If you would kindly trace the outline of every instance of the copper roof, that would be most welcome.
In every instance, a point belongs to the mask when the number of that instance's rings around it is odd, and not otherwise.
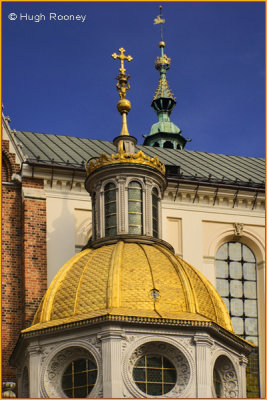
[[[235,156],[211,153],[186,150],[179,150],[160,148],[145,146],[137,146],[137,149],[142,151],[150,157],[158,156],[159,160],[167,166],[179,166],[179,174],[192,179],[209,179],[220,182],[242,182],[248,185],[254,184],[263,185],[265,178],[265,160],[262,158]],[[88,139],[70,136],[29,132],[17,131],[14,134],[16,140],[28,162],[37,163],[43,165],[57,165],[63,167],[84,168],[84,165],[90,158],[97,157],[102,153],[110,155],[116,151],[115,147],[110,141]]]

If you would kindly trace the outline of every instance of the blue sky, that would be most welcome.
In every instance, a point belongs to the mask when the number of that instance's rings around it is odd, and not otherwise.
[[[3,86],[2,99],[5,115],[11,116],[11,128],[21,130],[111,140],[121,132],[121,118],[115,107],[119,98],[115,86],[119,62],[112,59],[111,54],[123,46],[134,60],[126,65],[130,78],[131,89],[126,96],[132,102],[132,109],[128,116],[129,133],[138,139],[140,145],[143,141],[142,134],[148,134],[152,125],[158,119],[150,105],[158,84],[159,74],[154,67],[154,60],[159,54],[158,43],[160,39],[159,25],[153,25],[153,20],[159,13],[159,2],[3,2]],[[265,149],[265,2],[163,2],[165,52],[172,61],[171,68],[167,74],[169,85],[178,101],[170,119],[182,130],[183,137],[191,138],[192,142],[187,144],[186,149],[243,156],[264,157]],[[49,20],[49,13],[60,15],[86,15],[85,21],[69,21]],[[20,20],[20,15],[38,15],[42,13],[46,19],[39,22]],[[18,17],[13,21],[7,17],[14,12]]]

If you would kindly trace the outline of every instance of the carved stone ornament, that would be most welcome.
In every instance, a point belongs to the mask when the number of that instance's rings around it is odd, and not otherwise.
[[[71,362],[78,359],[91,359],[97,366],[97,377],[95,385],[90,394],[90,398],[97,398],[101,397],[102,389],[102,371],[101,358],[98,349],[93,344],[82,344],[77,343],[76,345],[71,344],[67,347],[62,348],[54,351],[46,361],[42,369],[41,378],[41,393],[42,397],[55,398],[68,398],[62,388],[62,377],[64,372]]]
[[[243,235],[243,231],[244,225],[243,223],[234,223],[234,231],[235,229],[234,235],[238,237],[241,237]]]
[[[170,360],[176,369],[177,379],[176,383],[172,390],[162,396],[157,396],[167,398],[190,397],[193,397],[192,388],[192,378],[194,374],[193,367],[193,363],[188,353],[186,354],[173,344],[169,342],[175,343],[175,341],[168,338],[168,341],[159,341],[159,338],[153,338],[147,338],[145,343],[138,346],[135,341],[135,347],[133,350],[131,344],[123,361],[123,379],[130,396],[127,397],[135,397],[137,398],[141,397],[154,398],[154,396],[142,392],[135,383],[133,379],[133,368],[139,358],[145,355],[158,355],[163,356]],[[126,392],[124,389],[124,395],[126,398]],[[140,339],[136,342],[140,343]]]
[[[219,397],[224,398],[236,398],[240,397],[239,394],[239,385],[236,371],[232,362],[227,356],[222,355],[217,358],[214,367],[220,379],[221,385]],[[216,398],[215,389],[213,387],[213,394]]]

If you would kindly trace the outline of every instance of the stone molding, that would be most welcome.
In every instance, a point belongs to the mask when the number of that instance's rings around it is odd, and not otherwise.
[[[177,193],[177,187],[168,186],[165,191],[164,200],[164,205],[168,206],[175,205],[189,205],[198,208],[199,206],[204,207],[235,209],[251,212],[251,211],[264,213],[265,207],[265,194],[260,192],[255,200],[256,188],[255,192],[242,190],[237,195],[235,190],[220,188],[217,193],[215,186],[211,188],[200,187],[196,193],[197,182],[196,185],[184,185],[180,184],[179,188]]]
[[[193,338],[193,341],[199,346],[203,346],[212,347],[214,343],[214,341],[210,336],[210,335],[203,333],[196,333]]]
[[[46,194],[44,189],[39,189],[35,188],[25,187],[22,186],[22,201],[27,200],[46,200]]]

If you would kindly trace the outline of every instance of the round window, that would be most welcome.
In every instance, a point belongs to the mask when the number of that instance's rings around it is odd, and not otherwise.
[[[168,359],[161,355],[145,355],[138,359],[133,368],[133,378],[136,385],[145,393],[151,395],[158,396],[163,395],[169,392],[175,386],[177,378],[176,369],[172,363]]]
[[[65,394],[70,398],[84,398],[88,396],[92,390],[95,384],[97,376],[97,369],[96,365],[92,360],[86,359],[79,359],[71,362],[66,369],[63,374],[62,379],[62,388]]]

